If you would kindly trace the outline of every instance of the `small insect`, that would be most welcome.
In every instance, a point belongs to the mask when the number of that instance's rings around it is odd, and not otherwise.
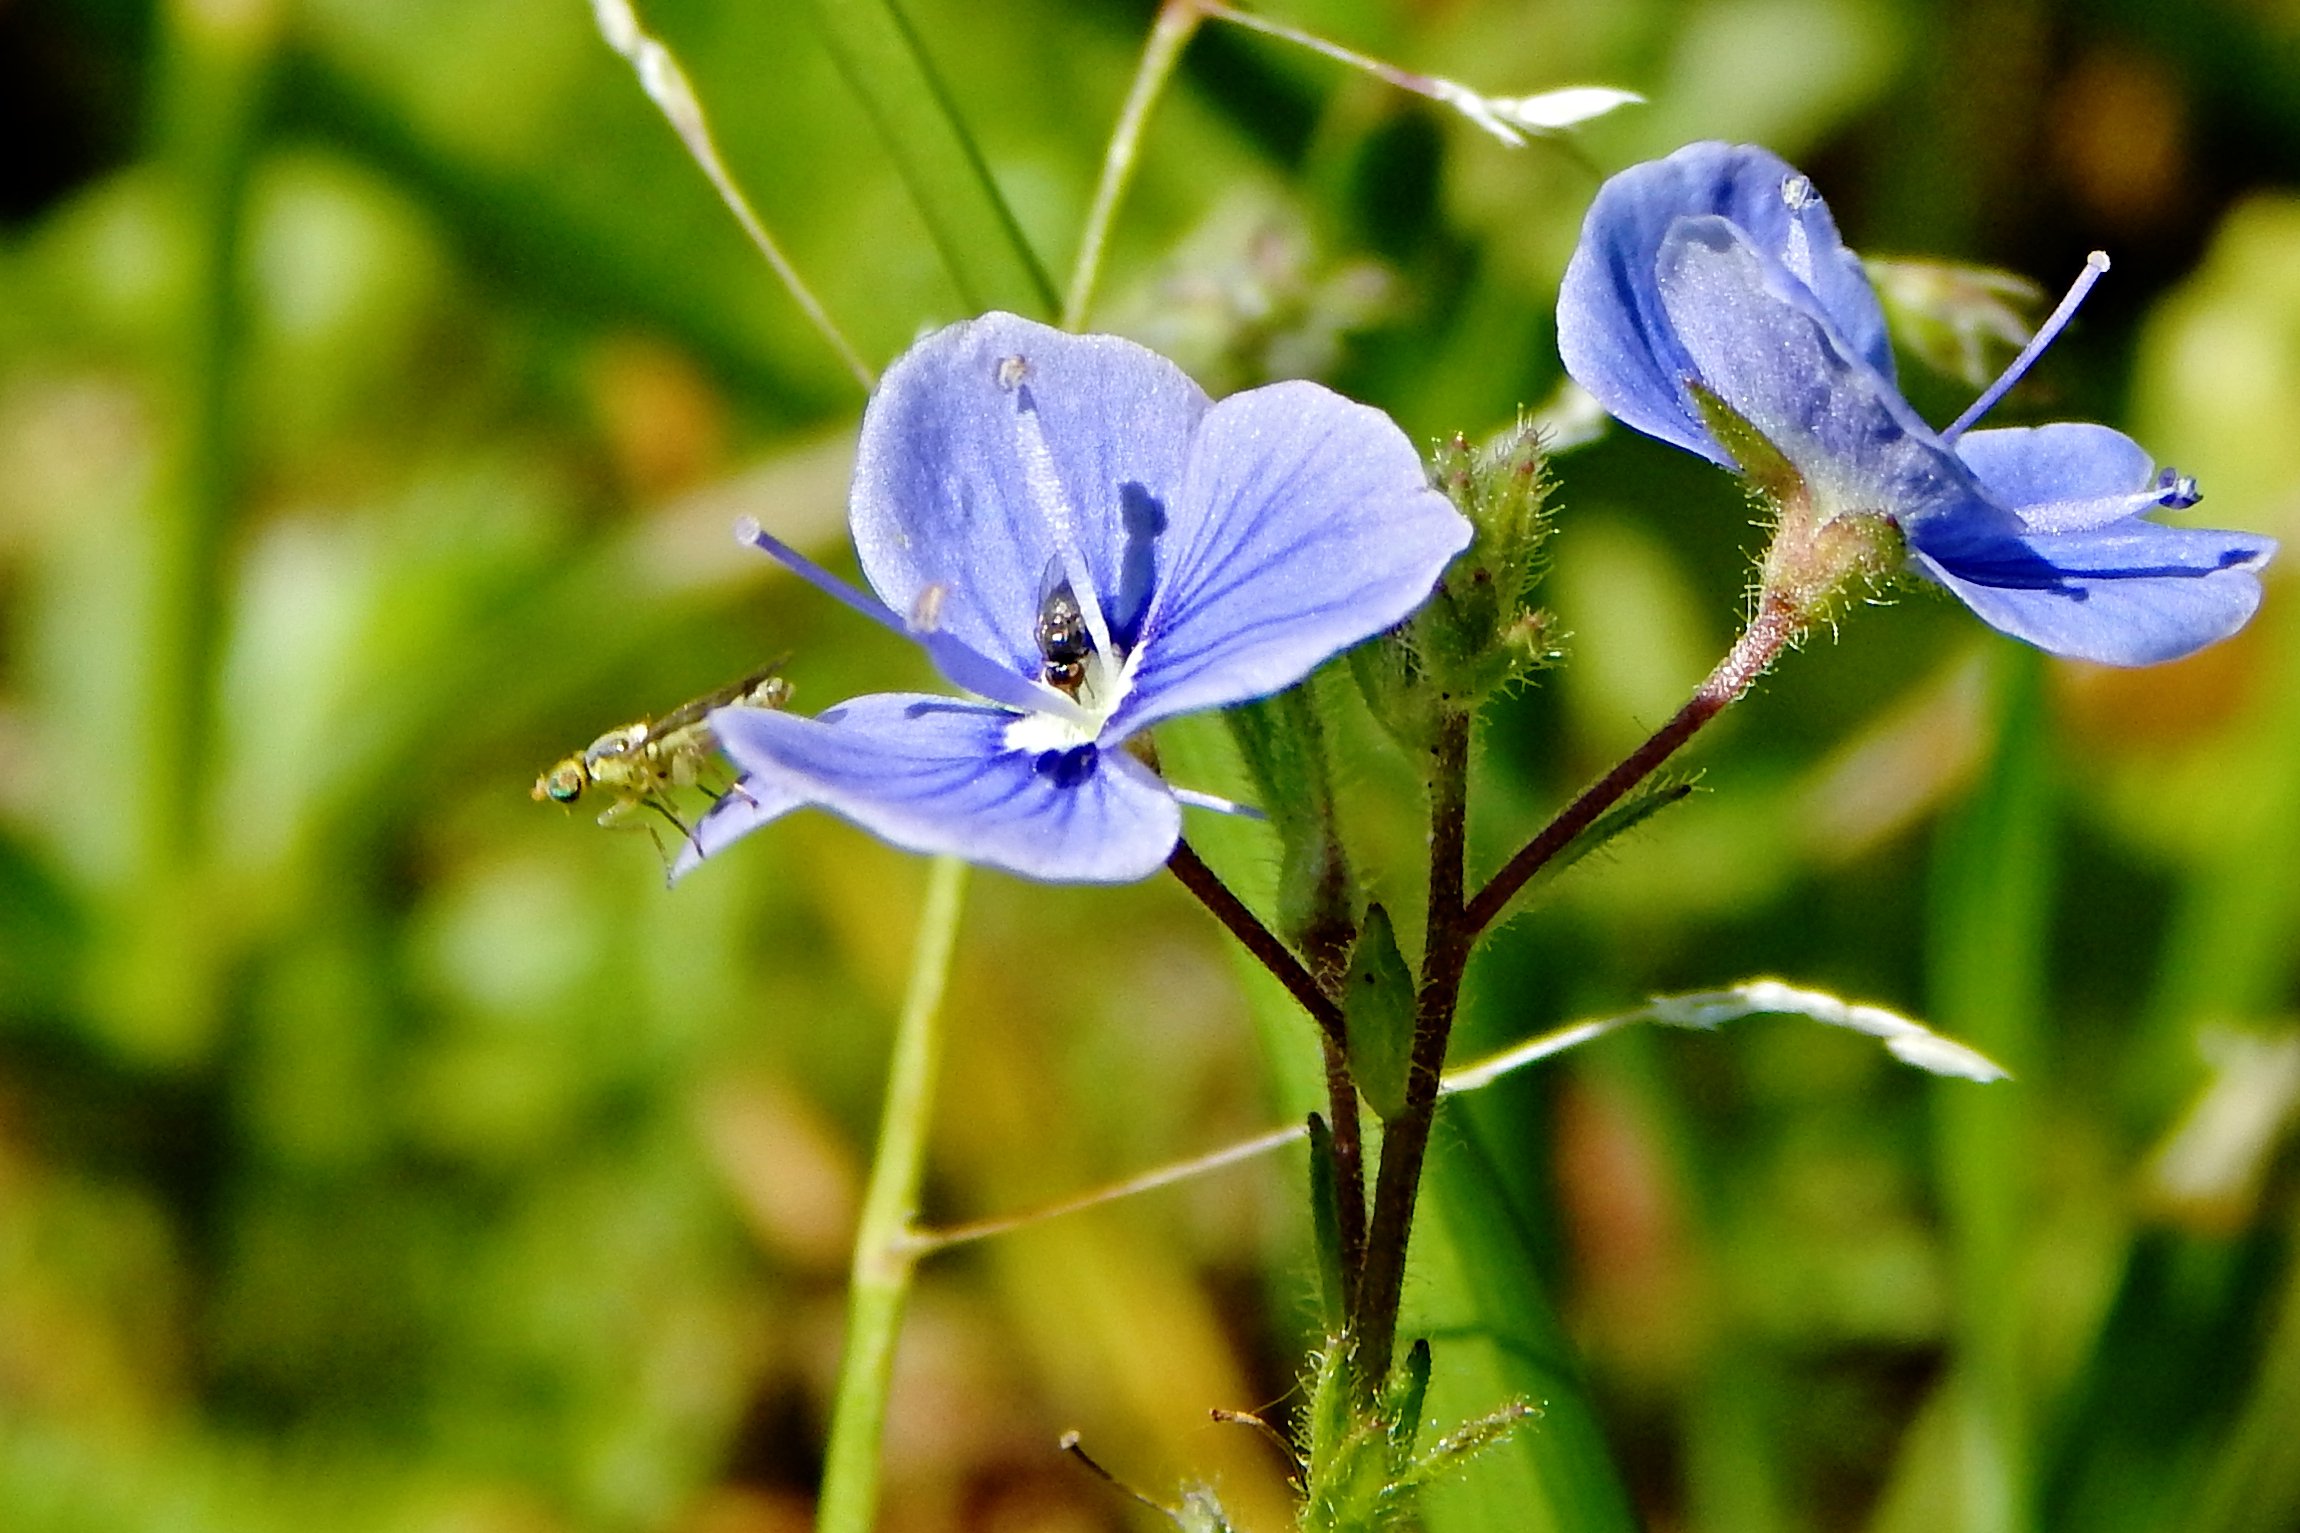
[[[1049,565],[1035,626],[1035,638],[1044,662],[1042,680],[1075,699],[1087,680],[1087,662],[1095,649],[1070,580],[1061,576],[1058,563]]]
[[[684,840],[693,834],[670,802],[673,791],[697,786],[717,747],[707,721],[711,710],[730,705],[776,708],[786,705],[792,690],[776,662],[731,685],[692,700],[659,719],[638,721],[606,732],[580,753],[562,759],[537,778],[530,797],[571,807],[591,792],[612,798],[598,817],[598,824],[612,828],[627,823],[643,809],[652,809],[676,828]]]

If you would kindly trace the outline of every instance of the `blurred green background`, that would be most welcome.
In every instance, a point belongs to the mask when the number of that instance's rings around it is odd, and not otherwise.
[[[575,0],[0,0],[0,1364],[0,1529],[776,1532],[806,1526],[839,1330],[845,1252],[924,869],[829,820],[802,815],[666,892],[651,848],[529,802],[533,774],[565,751],[787,652],[801,707],[928,680],[920,658],[732,546],[741,513],[836,561],[857,391],[763,269]],[[1696,749],[1708,790],[1517,918],[1475,969],[1463,1053],[1670,991],[1773,972],[1907,1010],[1993,1050],[2019,1079],[1992,1089],[1929,1082],[1857,1040],[1778,1020],[1707,1037],[1626,1035],[1449,1114],[1439,1149],[1453,1259],[1410,1295],[1472,1409],[1510,1390],[1511,1327],[1555,1300],[1640,1513],[1659,1529],[2288,1530],[2300,1526],[2300,1187],[2291,1135],[2300,1094],[2300,628],[2276,579],[2260,623],[2190,663],[2137,675],[2033,663],[1944,603],[1909,599],[1799,656]],[[1097,319],[1173,350],[1217,390],[1307,372],[1388,407],[1418,437],[1492,430],[1555,389],[1554,287],[1598,174],[1702,136],[1763,140],[1814,176],[1856,248],[2002,265],[2056,289],[2100,246],[2117,268],[1999,423],[2071,415],[2117,422],[2204,483],[2209,524],[2300,533],[2300,7],[2274,0],[1965,4],[1916,0],[1273,0],[1272,12],[1369,52],[1505,94],[1601,80],[1651,97],[1577,139],[1511,153],[1426,104],[1243,32],[1209,29],[1153,122]],[[1208,1405],[1282,1412],[1312,1317],[1295,1162],[1274,1161],[930,1261],[905,1338],[888,1444],[887,1529],[1097,1530],[1141,1517],[1052,1452],[1064,1427],[1145,1487],[1214,1479],[1246,1527],[1283,1526],[1281,1463]],[[981,876],[965,917],[927,1212],[947,1221],[1025,1206],[1275,1122],[1285,1070],[1221,936],[1176,887],[1052,890]],[[1565,458],[1554,601],[1575,658],[1489,720],[1472,832],[1484,865],[1671,710],[1730,638],[1754,536],[1736,488],[1695,460],[1621,433]],[[735,170],[846,329],[876,362],[966,310],[892,161],[797,0],[659,0],[643,13],[684,58]],[[1064,271],[1151,6],[1131,0],[912,0],[906,9],[1041,260]],[[1410,888],[1418,816],[1395,761],[1353,760],[1366,864],[1393,896]],[[1505,1452],[1432,1507],[1439,1526],[1514,1528]],[[1911,394],[1941,420],[1971,386],[1908,359]],[[1233,834],[1226,866],[1251,888],[1268,857]]]

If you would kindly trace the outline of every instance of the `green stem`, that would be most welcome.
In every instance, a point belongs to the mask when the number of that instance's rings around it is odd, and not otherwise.
[[[1956,1431],[1955,1515],[1947,1520],[1962,1533],[2025,1533],[2036,1526],[2032,1405],[2028,1377],[2029,1313],[2019,1297],[2031,1262],[2036,1217],[2034,1107],[2019,1094],[1948,1092],[1935,1099],[1935,1146],[1949,1238],[1948,1269],[1954,1284],[1952,1394]],[[2019,1071],[2038,1068],[2048,979],[2041,955],[2049,951],[2054,830],[2051,744],[2045,719],[2043,656],[2007,645],[1999,656],[1997,742],[1991,770],[1970,802],[1943,827],[1936,865],[1929,961],[1933,1012],[1939,1024]]]
[[[238,476],[238,436],[234,375],[239,343],[238,273],[249,167],[256,149],[280,19],[277,5],[204,6],[179,2],[163,9],[162,84],[154,136],[196,230],[190,256],[192,271],[171,369],[173,435],[148,542],[149,573],[144,718],[148,754],[142,765],[141,838],[150,871],[179,873],[191,857],[200,816],[185,809],[203,802],[226,558]]]
[[[1100,177],[1084,229],[1061,313],[1061,327],[1075,332],[1084,328],[1090,310],[1108,236],[1138,160],[1142,132],[1183,51],[1204,18],[1200,0],[1165,0],[1156,18],[1104,158]]]
[[[2002,1079],[2004,1072],[1987,1059],[1910,1019],[1874,1006],[1848,1002],[1828,992],[1792,986],[1775,979],[1760,979],[1712,990],[1656,997],[1636,1010],[1576,1021],[1510,1046],[1446,1074],[1439,1084],[1441,1098],[1478,1092],[1518,1072],[1630,1027],[1653,1025],[1707,1031],[1738,1019],[1762,1015],[1796,1016],[1882,1041],[1902,1058],[1932,1072],[1978,1081]],[[1305,1140],[1310,1131],[1298,1122],[1033,1208],[939,1229],[912,1229],[905,1244],[920,1256],[1016,1232],[1039,1223],[1164,1188],[1245,1163]]]
[[[879,1490],[879,1463],[899,1329],[921,1248],[911,1230],[923,1175],[926,1140],[942,1049],[941,1007],[961,913],[966,864],[947,856],[934,861],[915,943],[908,987],[897,1027],[877,1148],[853,1253],[846,1345],[836,1392],[817,1516],[817,1533],[870,1533]]]
[[[1403,69],[1298,28],[1215,0],[1197,0],[1197,8],[1207,15],[1312,51],[1401,89],[1442,100],[1431,77]]]

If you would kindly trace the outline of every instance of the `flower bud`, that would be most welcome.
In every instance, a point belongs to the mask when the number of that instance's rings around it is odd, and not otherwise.
[[[1493,441],[1477,448],[1459,433],[1436,449],[1431,464],[1434,483],[1472,523],[1471,545],[1450,564],[1425,607],[1410,622],[1352,653],[1353,670],[1374,714],[1409,753],[1429,744],[1440,713],[1465,710],[1496,690],[1558,659],[1554,620],[1530,601],[1548,566],[1546,544],[1555,524],[1547,506],[1552,484],[1539,431],[1523,417]]]

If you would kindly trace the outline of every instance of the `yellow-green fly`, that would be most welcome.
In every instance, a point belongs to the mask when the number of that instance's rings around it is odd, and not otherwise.
[[[643,809],[652,809],[673,825],[684,839],[692,834],[673,806],[671,794],[697,785],[717,748],[707,717],[716,708],[735,705],[780,709],[792,693],[778,661],[732,684],[687,702],[659,719],[643,719],[606,732],[584,750],[560,760],[537,778],[530,797],[571,807],[589,794],[607,795],[611,800],[597,818],[600,826],[613,827],[626,824]]]

